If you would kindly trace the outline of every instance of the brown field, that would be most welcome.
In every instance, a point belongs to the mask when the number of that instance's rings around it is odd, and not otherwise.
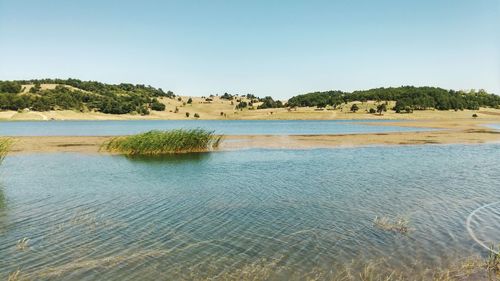
[[[323,120],[346,119],[373,119],[410,120],[437,120],[460,119],[472,119],[472,114],[478,114],[478,119],[500,119],[500,109],[483,108],[477,111],[466,110],[462,111],[439,111],[431,110],[419,111],[409,114],[398,114],[391,110],[381,115],[368,113],[368,109],[377,107],[375,102],[356,102],[360,109],[355,113],[349,112],[352,103],[342,105],[340,109],[333,110],[325,109],[321,110],[305,107],[294,109],[281,108],[277,109],[253,109],[235,110],[236,100],[232,102],[215,97],[212,102],[207,102],[201,97],[190,97],[194,100],[192,104],[184,104],[190,98],[185,96],[181,100],[166,98],[159,99],[166,105],[166,110],[161,112],[152,110],[150,115],[143,116],[136,114],[113,115],[96,112],[83,112],[68,110],[63,110],[42,112],[24,111],[20,112],[14,111],[0,111],[0,120],[4,121],[25,120],[132,120],[136,119],[167,120],[195,120],[194,114],[198,113],[201,120]],[[47,88],[56,85],[44,84],[43,86]],[[392,108],[394,104],[390,102],[388,108]],[[186,118],[186,112],[190,112],[190,117]],[[177,107],[178,112],[174,113]]]

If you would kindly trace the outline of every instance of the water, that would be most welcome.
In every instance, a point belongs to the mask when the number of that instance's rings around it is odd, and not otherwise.
[[[72,154],[42,154],[9,156],[0,169],[0,279],[5,280],[8,274],[18,269],[27,277],[38,280],[68,279],[75,280],[191,280],[216,277],[229,277],[242,280],[247,274],[270,280],[302,280],[319,272],[335,273],[340,267],[354,259],[362,262],[376,260],[379,268],[386,267],[416,270],[450,265],[462,257],[487,253],[467,235],[465,220],[473,210],[485,204],[500,200],[500,144],[482,145],[439,145],[303,150],[250,150],[160,158],[129,158],[118,156]],[[500,208],[493,206],[478,213],[470,225],[478,238],[487,243],[500,242]],[[406,235],[385,231],[372,226],[375,216],[404,216],[409,219],[410,232]],[[24,250],[16,248],[16,242],[24,237],[30,239]]]
[[[490,124],[487,126],[495,129],[500,130],[500,124]]]
[[[46,136],[50,135],[79,136],[122,135],[139,133],[155,129],[194,128],[202,128],[214,130],[218,133],[229,135],[257,135],[262,134],[285,135],[318,134],[343,134],[412,131],[433,130],[428,129],[392,126],[372,126],[365,123],[378,122],[390,122],[386,120],[362,120],[358,121],[346,120],[327,120],[323,121],[307,120],[261,121],[235,120],[198,120],[194,121],[164,120],[132,120],[130,121],[32,121],[0,122],[0,135],[15,136]]]

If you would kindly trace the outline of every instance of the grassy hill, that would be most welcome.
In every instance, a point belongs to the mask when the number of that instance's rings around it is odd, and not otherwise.
[[[260,98],[253,95],[232,95],[227,93],[202,97],[179,96],[172,92],[149,86],[124,83],[118,84],[111,84],[73,79],[44,79],[36,80],[0,81],[0,119],[16,120],[83,119],[132,119],[136,118],[167,119],[364,119],[379,118],[400,119],[437,118],[436,114],[428,112],[436,110],[443,112],[440,116],[449,116],[444,112],[450,110],[454,111],[473,110],[475,114],[483,107],[496,114],[500,108],[500,97],[483,91],[457,91],[431,87],[417,87],[379,88],[349,93],[340,91],[315,92],[292,97],[286,102],[276,101],[270,97]],[[452,116],[470,117],[472,113],[456,114]],[[414,113],[409,115],[400,113]]]

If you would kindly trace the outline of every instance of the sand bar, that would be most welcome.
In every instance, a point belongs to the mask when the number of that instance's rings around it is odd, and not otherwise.
[[[487,122],[476,120],[453,120],[441,121],[418,121],[398,122],[397,126],[405,126],[433,128],[433,131],[408,132],[393,132],[358,134],[302,135],[235,135],[225,136],[224,140],[219,149],[223,151],[231,150],[261,148],[276,149],[301,149],[347,147],[371,146],[376,145],[410,145],[433,144],[474,144],[494,142],[500,142],[500,131],[484,126],[490,123],[499,123],[494,120]],[[108,153],[100,149],[101,145],[113,137],[107,136],[39,136],[35,137],[13,137],[15,143],[10,151],[15,154],[23,153],[43,153],[66,152],[89,153]],[[370,123],[370,125],[380,126],[395,125],[392,121],[385,123]]]

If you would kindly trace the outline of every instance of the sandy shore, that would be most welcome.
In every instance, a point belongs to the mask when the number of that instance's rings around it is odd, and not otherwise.
[[[377,125],[384,126],[391,125],[433,128],[433,131],[384,133],[353,134],[317,135],[242,135],[226,136],[219,149],[223,151],[231,150],[259,148],[282,149],[300,149],[367,146],[378,145],[405,145],[428,144],[474,144],[492,142],[500,142],[500,131],[489,128],[483,125],[490,123],[499,123],[496,119],[487,122],[476,120],[451,120],[441,121],[419,121],[391,123],[370,123],[370,125]],[[111,138],[106,136],[44,136],[42,137],[13,137],[15,142],[11,150],[12,153],[41,153],[64,152],[93,153],[107,153],[100,150],[101,145]]]

